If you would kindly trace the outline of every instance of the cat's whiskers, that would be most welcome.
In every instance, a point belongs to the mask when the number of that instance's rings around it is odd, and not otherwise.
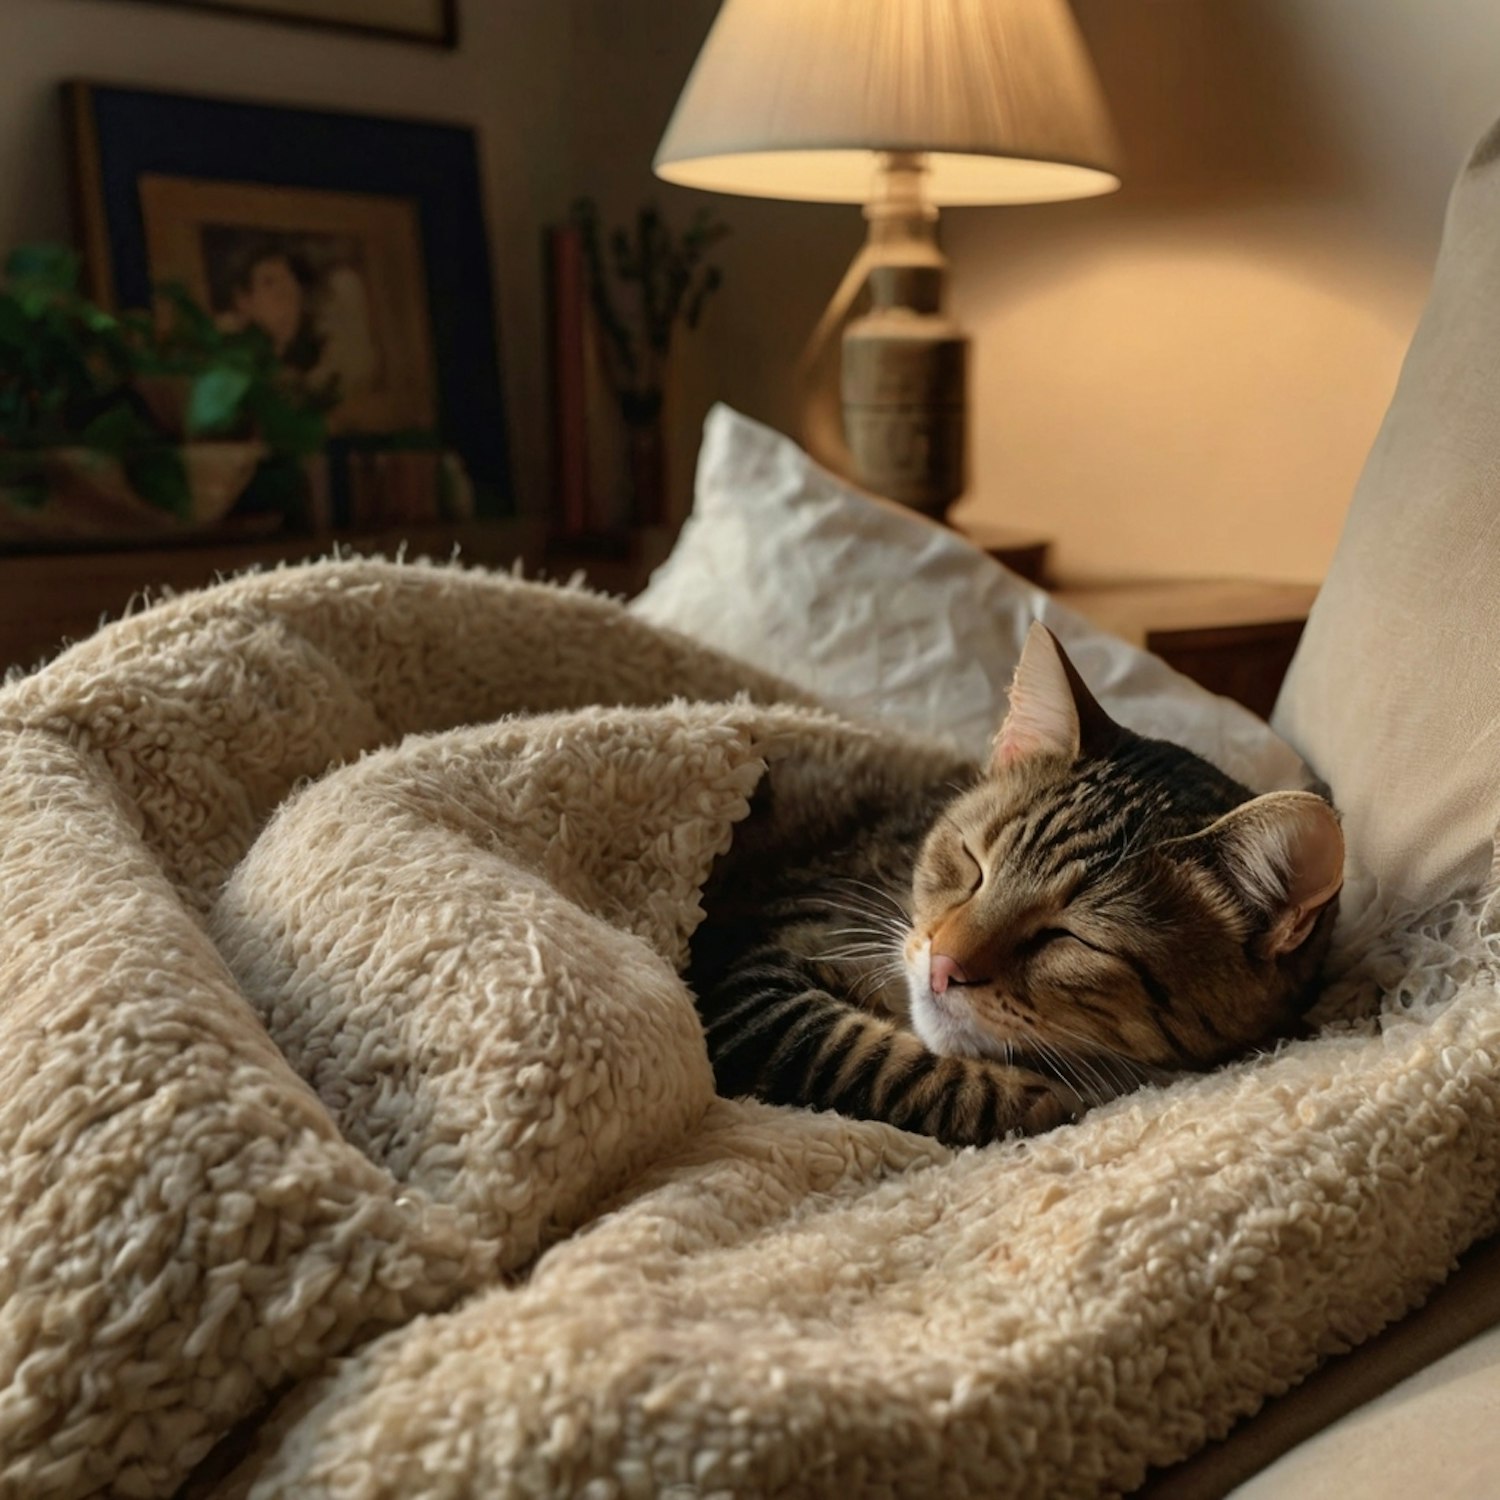
[[[827,929],[827,935],[833,939],[844,938],[845,942],[809,955],[813,962],[856,969],[847,986],[847,992],[856,1003],[863,1006],[888,985],[904,985],[905,969],[902,951],[907,929],[904,922],[899,925],[883,916],[871,913],[881,926],[851,926]]]
[[[893,961],[889,945],[875,947],[832,949],[808,955],[814,962],[836,964],[857,964],[867,967],[873,962],[884,961],[881,966],[894,969],[898,966]]]
[[[866,1004],[888,984],[900,984],[904,976],[897,970],[892,969],[883,971],[873,969],[857,982],[854,991],[857,1001],[862,1005]],[[904,992],[904,984],[900,985]]]
[[[826,929],[831,936],[845,936],[886,938],[906,931],[906,928],[884,927],[849,926],[849,927]]]
[[[845,937],[882,942],[898,950],[903,947],[910,933],[910,924],[904,920],[898,922],[892,919],[873,918],[865,923],[852,923],[846,926],[827,929],[828,936],[837,938]]]
[[[1086,1058],[1063,1050],[1044,1036],[1032,1024],[1022,1021],[1027,1033],[1025,1045],[1034,1048],[1057,1075],[1091,1105],[1107,1101],[1115,1096],[1115,1092]]]
[[[1054,1064],[1062,1072],[1065,1079],[1070,1078],[1080,1095],[1094,1105],[1111,1097],[1113,1092],[1106,1080],[1088,1060],[1053,1043],[1048,1043],[1048,1049]]]
[[[1091,1106],[1106,1102],[1114,1097],[1114,1092],[1095,1069],[1083,1058],[1076,1054],[1064,1051],[1054,1044],[1046,1043],[1045,1048],[1060,1076]]]
[[[875,948],[885,951],[900,952],[904,945],[906,933],[865,928],[828,929],[827,936],[836,940],[843,940],[840,946],[851,947]]]
[[[883,905],[874,907],[874,911],[884,910],[904,921],[909,920],[909,911],[900,896],[889,887],[855,877],[845,876],[838,878],[833,884],[851,887],[856,891],[870,893]]]
[[[888,947],[873,953],[856,954],[847,956],[834,953],[826,954],[814,961],[856,967],[858,971],[851,977],[846,990],[857,1004],[864,1005],[876,994],[889,984],[899,984],[904,991],[905,965],[898,957],[893,957]]]
[[[1129,1059],[1107,1047],[1101,1047],[1096,1040],[1049,1017],[1049,1029],[1087,1048],[1086,1054],[1070,1053],[1081,1065],[1086,1057],[1091,1070],[1103,1076],[1112,1085],[1106,1097],[1115,1097],[1132,1091],[1146,1081],[1143,1071]]]
[[[1152,1075],[1153,1070],[1093,1037],[1059,1022],[1053,1017],[1049,1017],[1048,1024],[1052,1029],[1082,1045],[1096,1060],[1109,1062],[1121,1069],[1130,1077],[1132,1088]]]
[[[910,916],[904,911],[890,912],[870,907],[862,907],[847,901],[841,902],[818,898],[810,898],[806,904],[820,906],[834,914],[852,919],[862,919],[871,925],[870,930],[905,932],[910,924]]]
[[[1034,1049],[1040,1061],[1061,1080],[1086,1100],[1092,1102],[1089,1090],[1082,1080],[1069,1068],[1066,1060],[1046,1041],[1040,1037],[1034,1036],[1028,1040],[1028,1047]]]

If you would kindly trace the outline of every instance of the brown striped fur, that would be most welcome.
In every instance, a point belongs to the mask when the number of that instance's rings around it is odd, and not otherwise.
[[[917,788],[907,805],[860,809],[845,827],[783,869],[744,873],[708,893],[708,919],[694,940],[691,974],[721,1092],[839,1110],[966,1144],[1047,1128],[1090,1104],[1179,1071],[1208,1068],[1287,1032],[1307,1007],[1328,940],[1341,880],[1343,844],[1332,808],[1310,792],[1257,796],[1185,749],[1126,731],[1102,713],[1053,636],[1038,625],[1028,640],[991,761],[966,788]]]

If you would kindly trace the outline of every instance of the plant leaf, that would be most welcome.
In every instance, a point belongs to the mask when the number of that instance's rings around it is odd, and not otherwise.
[[[62,295],[76,293],[80,275],[80,261],[77,253],[64,245],[39,243],[16,247],[6,259],[4,270],[5,279],[12,283],[24,283],[31,289]]]
[[[121,401],[111,405],[88,422],[80,434],[85,446],[122,458],[146,444],[159,441],[155,432],[130,403]]]
[[[184,421],[186,434],[190,437],[221,433],[234,426],[241,415],[244,398],[252,383],[251,373],[245,369],[224,364],[210,368],[193,381],[188,399]]]

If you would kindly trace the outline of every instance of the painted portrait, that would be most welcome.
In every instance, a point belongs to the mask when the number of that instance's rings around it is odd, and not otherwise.
[[[410,202],[356,194],[147,176],[141,178],[141,198],[152,279],[181,281],[224,328],[260,327],[290,370],[313,384],[335,382],[339,398],[330,418],[334,432],[372,434],[432,427],[437,416],[419,220]]]

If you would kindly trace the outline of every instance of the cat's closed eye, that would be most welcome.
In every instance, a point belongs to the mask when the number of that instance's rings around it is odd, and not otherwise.
[[[982,862],[970,847],[967,841],[960,839],[959,846],[963,867],[967,877],[963,887],[971,894],[977,892],[984,883],[984,868]]]
[[[1039,929],[1022,945],[1024,955],[1034,955],[1070,941],[1081,942],[1074,933],[1063,927],[1052,926]]]
[[[977,894],[983,886],[985,877],[983,864],[961,833],[955,829],[944,829],[931,849],[928,858],[918,871],[917,878],[930,898],[948,903],[960,904]]]
[[[1120,955],[1071,927],[1054,926],[1041,929],[1035,938],[1042,939],[1046,946],[1062,945],[1066,943],[1106,959],[1120,960]]]

